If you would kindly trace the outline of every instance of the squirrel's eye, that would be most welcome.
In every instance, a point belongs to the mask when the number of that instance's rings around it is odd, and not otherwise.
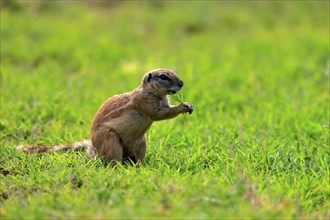
[[[163,80],[170,80],[169,77],[168,77],[165,75],[160,75],[159,78]]]

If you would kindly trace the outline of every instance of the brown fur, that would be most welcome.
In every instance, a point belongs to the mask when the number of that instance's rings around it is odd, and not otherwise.
[[[129,159],[135,162],[143,162],[145,157],[146,145],[145,133],[154,121],[169,119],[175,117],[181,113],[192,112],[194,106],[188,103],[183,103],[178,106],[171,107],[166,95],[179,91],[184,84],[173,71],[165,69],[159,69],[148,72],[143,78],[141,85],[131,92],[114,96],[109,99],[100,107],[93,120],[91,132],[91,139],[92,145],[95,149],[98,155],[104,159],[110,161],[121,161]],[[160,78],[161,74],[167,77],[165,80]]]
[[[73,148],[77,150],[86,147],[88,153],[91,158],[98,156],[108,161],[114,162],[131,161],[135,163],[144,161],[147,146],[146,141],[145,134],[154,121],[163,120],[173,118],[182,113],[192,113],[193,109],[193,104],[185,103],[173,107],[169,105],[167,95],[178,92],[182,88],[183,84],[175,72],[167,69],[156,69],[145,74],[139,87],[130,92],[114,96],[108,99],[98,110],[94,118],[91,129],[91,144],[89,141],[77,142],[71,145],[61,145],[54,148],[46,148],[43,146],[37,146],[25,145],[17,147],[18,150],[29,151],[37,150],[40,152],[48,152],[61,150],[65,150]]]

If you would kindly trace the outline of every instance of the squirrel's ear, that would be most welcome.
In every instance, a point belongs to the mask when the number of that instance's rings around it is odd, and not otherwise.
[[[152,75],[150,72],[147,79],[147,82],[150,82]]]
[[[151,78],[152,78],[152,74],[150,73],[146,76],[145,77],[143,81],[145,83],[150,82]]]

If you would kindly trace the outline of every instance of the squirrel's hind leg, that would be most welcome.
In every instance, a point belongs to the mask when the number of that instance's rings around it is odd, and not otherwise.
[[[95,155],[95,153],[101,158],[105,160],[113,163],[122,162],[123,156],[123,149],[122,142],[120,138],[117,133],[111,130],[110,130],[106,132],[105,132],[98,136],[97,141],[98,139],[97,143],[93,143],[93,144],[92,148],[88,149],[88,153],[90,157]]]

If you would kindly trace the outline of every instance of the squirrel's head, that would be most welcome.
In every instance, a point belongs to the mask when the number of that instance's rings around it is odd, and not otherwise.
[[[174,94],[180,90],[183,86],[184,85],[183,81],[181,81],[177,74],[173,71],[168,69],[158,69],[150,71],[144,75],[142,83],[144,90],[145,90],[157,96],[162,96],[170,94]]]

